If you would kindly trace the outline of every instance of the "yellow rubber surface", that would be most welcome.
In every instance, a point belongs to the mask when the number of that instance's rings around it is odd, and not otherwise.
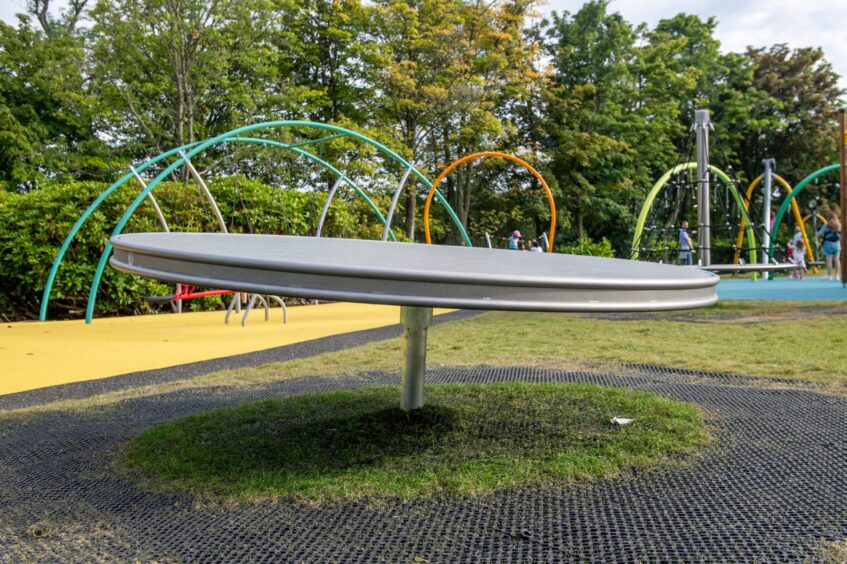
[[[396,306],[342,303],[289,307],[288,324],[282,324],[282,308],[271,309],[270,321],[264,322],[264,310],[252,311],[245,327],[241,327],[241,316],[233,313],[229,324],[224,324],[225,311],[95,319],[89,326],[81,320],[13,323],[0,326],[0,395],[73,382],[97,379],[131,372],[160,368],[267,349],[333,335],[385,326],[399,323],[400,308]],[[435,315],[453,310],[437,309]]]

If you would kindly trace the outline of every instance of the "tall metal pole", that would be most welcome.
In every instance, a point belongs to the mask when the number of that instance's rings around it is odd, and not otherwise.
[[[847,146],[847,119],[844,108],[839,110],[839,124],[840,134],[839,138],[840,158],[840,211],[842,231],[841,232],[841,247],[840,258],[841,268],[840,277],[843,287],[847,287],[847,267],[844,262],[847,261],[847,241],[844,240],[845,229],[847,229]]]
[[[695,110],[695,130],[696,140],[698,192],[697,197],[699,217],[698,222],[698,232],[699,258],[698,263],[702,266],[709,266],[711,262],[710,203],[709,160],[709,137],[710,115],[708,110]]]
[[[769,260],[768,250],[770,246],[771,235],[770,231],[771,227],[772,186],[773,172],[775,168],[775,159],[764,159],[762,163],[764,167],[764,189],[763,208],[762,244],[763,246],[761,264],[768,264]]]

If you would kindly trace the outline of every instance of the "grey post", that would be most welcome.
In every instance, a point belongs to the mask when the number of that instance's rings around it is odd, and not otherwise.
[[[486,242],[487,246],[489,249],[493,248],[491,239],[490,234],[486,232],[485,235]]]
[[[432,320],[433,311],[431,307],[403,306],[401,308],[401,322],[403,326],[403,359],[401,389],[401,409],[406,412],[423,407],[424,403],[424,381],[426,366],[427,332]]]
[[[152,206],[162,228],[166,232],[170,232],[168,225],[161,209],[151,191],[147,196]],[[143,190],[147,185],[143,179],[134,167],[130,166],[130,170],[141,185]]]
[[[343,181],[343,177],[339,177],[332,187],[326,198],[318,223],[315,237],[321,237],[322,229],[330,207],[331,202],[338,188]]]
[[[151,191],[147,196],[149,201],[154,209],[154,211],[164,232],[170,232],[169,227],[161,209]],[[147,184],[135,168],[130,165],[129,169],[137,180],[141,185],[143,189],[147,187]],[[177,313],[182,313],[182,300],[177,300],[171,304],[172,309]],[[176,283],[175,288],[176,294],[180,294],[182,285]]]
[[[184,152],[180,150],[179,152],[179,156],[184,159],[186,165],[192,175],[201,187],[212,208],[213,212],[220,227],[222,233],[229,233],[219,208],[215,200],[210,191],[198,172],[193,165]]]
[[[709,137],[710,115],[708,110],[695,110],[695,127],[696,143],[698,188],[697,197],[699,217],[698,224],[699,261],[700,266],[707,266],[711,265],[710,200],[709,165]]]
[[[763,215],[762,258],[762,263],[767,264],[770,262],[768,254],[771,236],[770,232],[771,218],[772,181],[775,168],[775,159],[764,159],[762,163],[764,167],[764,171],[763,175],[764,181]]]
[[[405,172],[393,195],[386,218],[381,239],[387,242],[393,217],[398,200],[404,186],[410,174],[414,168],[413,162],[412,162]]]

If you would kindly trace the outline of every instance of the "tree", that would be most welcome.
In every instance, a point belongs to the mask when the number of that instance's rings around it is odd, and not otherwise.
[[[152,146],[159,150],[185,144],[222,132],[243,121],[264,105],[270,76],[275,68],[274,59],[280,51],[271,48],[268,40],[285,11],[274,11],[270,0],[100,0],[92,12],[94,45],[93,52],[96,82],[101,96],[114,108],[108,119],[108,134],[126,147],[130,154],[138,154]]]
[[[48,38],[52,38],[59,34],[66,34],[74,32],[89,0],[68,0],[66,9],[62,12],[58,18],[51,16],[50,11],[50,0],[27,0],[26,7],[26,11],[28,14],[36,17],[43,31]]]
[[[281,51],[288,51],[288,56],[279,58],[276,90],[284,99],[286,90],[297,93],[301,104],[284,104],[301,119],[305,117],[320,121],[336,122],[348,119],[361,124],[367,123],[372,92],[365,67],[373,62],[375,45],[370,35],[372,9],[364,7],[359,0],[300,0],[289,18],[277,32],[274,46]]]
[[[518,130],[511,123],[509,109],[535,77],[532,67],[536,46],[526,40],[522,29],[537,0],[513,0],[498,2],[451,0],[423,0],[417,1],[383,0],[377,3],[376,19],[379,23],[375,31],[380,49],[380,58],[374,68],[373,80],[379,93],[379,116],[382,123],[396,132],[409,159],[432,163],[434,175],[458,157],[480,150],[507,146]],[[462,169],[447,178],[443,187],[461,222],[468,226],[475,183],[470,170]],[[417,188],[409,185],[405,193],[406,236],[413,237],[417,210]]]
[[[631,113],[636,107],[636,79],[631,72],[636,60],[636,31],[618,14],[607,14],[607,1],[587,2],[577,13],[554,14],[545,45],[554,69],[550,86],[546,93],[548,149],[552,154],[549,167],[563,195],[563,210],[573,218],[573,239],[583,239],[587,231],[597,238],[610,228],[620,237],[620,224],[626,220],[627,210],[623,206],[628,188],[632,182],[632,164],[636,151],[626,138],[640,125],[641,115]]]
[[[464,4],[461,47],[454,70],[454,81],[449,91],[449,102],[436,118],[438,124],[427,142],[442,168],[462,156],[483,150],[522,151],[520,133],[514,121],[514,114],[530,95],[533,82],[540,80],[541,74],[532,66],[540,45],[524,32],[527,17],[532,14],[536,1],[511,0],[503,2],[472,2]],[[525,171],[515,169],[511,163],[492,163],[484,166],[464,166],[456,169],[445,181],[445,191],[462,224],[468,226],[475,196],[482,191],[511,191],[523,196],[521,188],[535,188],[536,195],[540,197],[540,187]]]
[[[31,9],[36,9],[44,32],[34,28],[28,15],[20,15],[17,28],[0,22],[0,183],[22,191],[36,188],[48,179],[67,175],[82,179],[101,179],[112,170],[114,165],[108,146],[98,138],[96,127],[97,116],[101,109],[99,102],[89,87],[83,34],[74,27],[79,14],[51,20],[46,14],[47,1],[31,2]],[[81,10],[84,2],[75,5]]]
[[[740,157],[759,171],[762,158],[775,158],[781,175],[796,182],[815,170],[837,160],[837,128],[834,116],[846,91],[838,87],[838,76],[824,57],[822,50],[814,48],[790,49],[786,44],[779,44],[766,48],[748,48],[746,55],[752,64],[752,86],[769,96],[767,102],[749,117],[755,126],[750,128],[742,141]],[[770,116],[766,121],[762,116]]]

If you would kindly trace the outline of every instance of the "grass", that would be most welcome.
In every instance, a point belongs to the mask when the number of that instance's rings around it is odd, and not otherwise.
[[[427,387],[427,406],[408,414],[399,410],[397,387],[374,387],[351,391],[337,391],[255,403],[184,418],[148,430],[132,441],[122,459],[127,467],[138,470],[153,488],[188,490],[203,497],[252,500],[282,496],[314,500],[393,496],[412,498],[444,492],[470,494],[529,483],[610,476],[627,467],[651,465],[706,442],[709,438],[698,408],[648,393],[579,384],[565,385],[508,383],[487,385],[451,384]],[[634,422],[622,428],[609,423],[612,416],[633,417]]]
[[[578,315],[492,312],[468,320],[435,326],[429,331],[428,366],[519,365],[554,368],[622,371],[624,364],[641,363],[761,377],[760,385],[768,385],[768,378],[793,379],[814,382],[828,387],[833,393],[845,393],[847,387],[847,315],[823,315],[827,312],[847,311],[847,303],[817,302],[738,302],[734,301],[699,310],[661,314],[654,320],[604,320]],[[59,409],[84,409],[112,404],[127,398],[158,394],[179,389],[209,386],[246,385],[317,375],[329,376],[375,370],[397,371],[400,357],[401,340],[393,339],[346,350],[257,367],[218,372],[183,381],[129,389],[80,400],[70,400],[28,409],[25,413]],[[693,323],[672,320],[680,315],[709,322]]]
[[[807,560],[810,562],[814,561],[826,564],[844,564],[847,560],[847,539],[843,539],[839,541],[827,543],[825,542],[821,544],[817,558]]]

